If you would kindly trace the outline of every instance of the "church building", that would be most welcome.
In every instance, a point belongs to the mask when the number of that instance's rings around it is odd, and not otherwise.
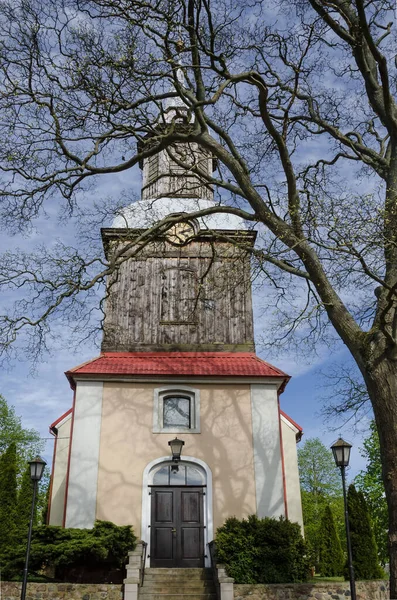
[[[238,216],[210,211],[219,206],[207,179],[215,166],[212,156],[195,144],[177,142],[170,148],[142,159],[142,197],[117,215],[111,228],[101,230],[107,260],[118,267],[108,281],[105,302],[104,332],[100,356],[65,372],[74,394],[72,408],[49,427],[55,440],[48,524],[90,529],[97,519],[132,525],[137,537],[148,543],[147,567],[201,567],[209,565],[208,544],[228,516],[285,517],[302,525],[302,516],[296,445],[302,434],[301,428],[280,409],[280,397],[290,376],[256,356],[254,342],[250,258],[256,235]],[[164,104],[161,129],[170,125],[183,131],[190,127],[183,102],[169,100]],[[168,216],[176,223],[160,226],[149,238],[147,232]],[[142,145],[149,155],[153,138],[149,135]],[[195,217],[194,213],[207,209],[207,215]]]

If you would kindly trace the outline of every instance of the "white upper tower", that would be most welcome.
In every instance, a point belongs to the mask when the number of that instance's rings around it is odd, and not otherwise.
[[[141,200],[124,208],[116,215],[112,227],[127,229],[146,229],[171,214],[195,212],[220,205],[214,202],[213,186],[207,182],[216,165],[215,160],[210,153],[195,142],[182,142],[178,141],[169,147],[143,159],[140,164],[143,174]],[[193,117],[187,104],[179,97],[168,98],[164,103],[160,121],[152,136],[148,136],[141,144],[140,150],[150,150],[150,146],[158,143],[158,136],[165,133],[172,122],[177,131],[187,133],[192,126]],[[201,230],[246,230],[244,220],[234,215],[214,214],[198,219]],[[178,80],[183,88],[185,82],[182,69],[178,69]]]

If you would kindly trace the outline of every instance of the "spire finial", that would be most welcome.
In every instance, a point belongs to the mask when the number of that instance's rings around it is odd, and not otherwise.
[[[176,49],[178,54],[180,54],[185,49],[185,45],[182,39],[178,39],[175,44]]]

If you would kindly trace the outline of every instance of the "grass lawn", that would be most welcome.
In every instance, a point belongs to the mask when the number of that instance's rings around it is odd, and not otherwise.
[[[309,578],[309,582],[345,582],[344,578],[340,576],[330,577],[323,577],[319,575],[315,575],[315,577],[310,579]]]

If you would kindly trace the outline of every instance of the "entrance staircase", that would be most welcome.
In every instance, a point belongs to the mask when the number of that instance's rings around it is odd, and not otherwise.
[[[139,600],[216,600],[217,597],[211,569],[199,568],[176,568],[172,569],[164,568],[145,568],[144,583],[139,589],[138,596]]]

